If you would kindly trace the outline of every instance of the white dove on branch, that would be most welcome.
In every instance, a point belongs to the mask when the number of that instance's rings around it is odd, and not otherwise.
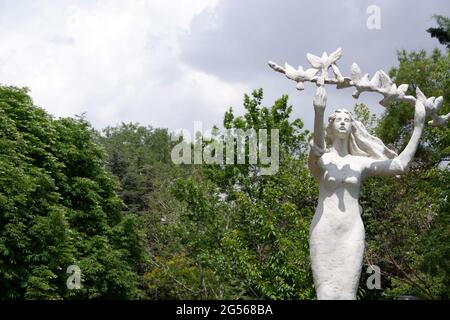
[[[446,126],[450,118],[450,113],[440,116],[438,114],[439,109],[442,107],[443,101],[442,95],[437,98],[433,97],[427,98],[418,87],[417,89],[417,97],[424,105],[429,115],[431,116],[432,120],[427,123],[436,127],[441,126]]]
[[[355,87],[356,91],[352,95],[356,100],[362,92],[366,91],[373,92],[377,92],[383,95],[384,98],[379,102],[382,106],[387,107],[389,101],[394,100],[407,101],[414,102],[415,98],[412,96],[407,96],[405,95],[408,88],[408,84],[403,84],[398,87],[397,86],[386,73],[382,70],[377,71],[370,81],[368,73],[361,77],[361,72],[359,66],[354,62],[351,67],[351,85]]]
[[[316,83],[317,86],[323,86],[326,84],[336,85],[337,89],[352,87],[357,88],[352,95],[356,100],[362,92],[377,92],[383,95],[383,99],[379,103],[385,108],[390,101],[403,101],[408,102],[414,105],[418,98],[423,102],[428,114],[433,119],[428,123],[433,126],[446,126],[450,119],[450,114],[439,116],[437,113],[441,107],[443,102],[443,97],[431,97],[427,99],[423,94],[418,87],[416,93],[417,98],[410,95],[406,95],[408,88],[408,84],[402,84],[397,86],[387,74],[382,70],[377,71],[373,77],[369,80],[369,74],[362,75],[360,68],[356,63],[351,64],[351,77],[343,77],[336,63],[342,55],[342,49],[339,48],[328,56],[325,51],[320,58],[307,52],[307,59],[312,67],[304,71],[301,66],[296,70],[286,62],[284,68],[269,60],[269,66],[276,71],[285,74],[287,78],[297,82],[297,89],[304,90],[304,82],[309,82]],[[335,78],[328,78],[328,70],[331,66]]]
[[[285,63],[285,73],[288,78],[293,80],[297,82],[297,89],[302,90],[304,89],[304,81],[309,81],[316,75],[317,71],[317,70],[313,68],[307,69],[305,72],[302,67],[303,66],[299,66],[297,70],[295,69],[287,63]]]
[[[342,49],[338,47],[338,49],[328,56],[326,52],[323,52],[322,57],[319,57],[309,53],[307,53],[307,59],[313,68],[317,69],[317,74],[318,76],[317,81],[317,85],[323,86],[325,83],[325,79],[327,75],[329,68],[339,60],[342,55]]]
[[[268,62],[269,66],[274,70],[285,74],[287,78],[296,81],[298,90],[304,90],[304,82],[314,82],[318,85],[331,84],[335,84],[340,87],[348,87],[349,85],[350,78],[343,78],[339,70],[335,64],[338,59],[342,56],[342,49],[339,48],[329,56],[325,51],[320,58],[307,52],[307,58],[313,68],[306,69],[305,71],[301,65],[296,69],[291,66],[286,62],[284,68],[271,61]],[[327,72],[331,66],[336,77],[335,79],[329,79],[327,76]]]

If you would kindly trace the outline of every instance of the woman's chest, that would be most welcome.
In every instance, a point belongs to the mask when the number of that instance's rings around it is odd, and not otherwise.
[[[357,158],[347,157],[340,158],[332,157],[327,157],[323,156],[319,162],[319,164],[323,170],[323,180],[325,184],[330,185],[340,185],[344,184],[349,185],[359,185],[361,180],[361,176],[362,168],[361,164]]]

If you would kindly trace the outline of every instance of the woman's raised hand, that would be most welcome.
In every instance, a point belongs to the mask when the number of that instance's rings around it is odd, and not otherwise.
[[[417,126],[421,125],[422,127],[424,124],[424,123],[426,115],[426,110],[424,105],[423,102],[418,99],[417,99],[415,104],[415,108],[414,125]]]
[[[417,97],[415,104],[415,109],[414,124],[415,126],[422,125],[423,125],[425,120],[426,114],[426,110],[425,106],[428,102],[427,99],[418,86],[416,89],[416,93]]]
[[[318,86],[313,102],[313,104],[315,108],[323,111],[325,109],[327,100],[327,97],[325,89],[323,86]]]

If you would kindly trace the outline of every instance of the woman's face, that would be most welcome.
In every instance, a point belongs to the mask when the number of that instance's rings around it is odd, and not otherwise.
[[[351,131],[351,119],[350,115],[346,112],[336,112],[336,117],[332,123],[333,135],[338,138],[347,138],[349,135]]]

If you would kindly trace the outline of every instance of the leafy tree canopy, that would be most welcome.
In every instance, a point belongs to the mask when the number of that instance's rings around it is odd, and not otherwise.
[[[116,192],[117,184],[114,178],[104,169],[102,149],[94,143],[92,131],[87,122],[82,119],[54,119],[43,110],[35,106],[25,89],[1,86],[0,91],[0,283],[0,298],[54,299],[87,298],[135,298],[141,296],[138,273],[145,258],[139,219],[135,215],[122,213],[122,202]],[[77,265],[81,270],[81,290],[68,290],[66,283],[68,276],[65,271],[71,265]]]

